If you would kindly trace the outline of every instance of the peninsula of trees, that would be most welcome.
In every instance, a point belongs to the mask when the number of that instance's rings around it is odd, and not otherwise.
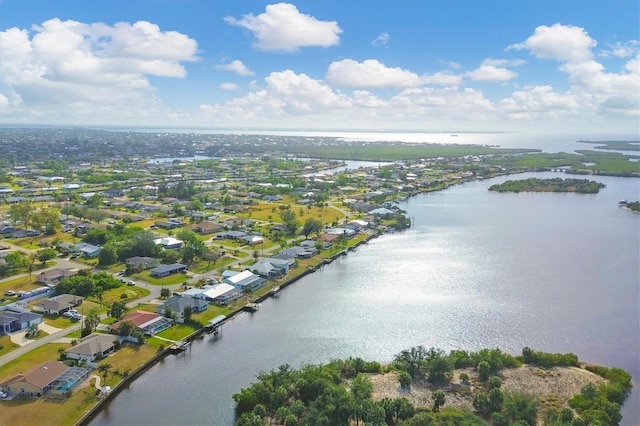
[[[587,193],[598,193],[600,189],[604,188],[606,185],[595,181],[591,181],[583,179],[569,179],[553,178],[549,179],[531,178],[520,180],[509,180],[501,184],[493,185],[489,187],[489,191],[506,192],[564,192]]]
[[[241,426],[275,424],[288,426],[303,425],[402,425],[411,426],[434,425],[551,425],[556,426],[617,425],[621,420],[620,408],[632,388],[631,375],[622,369],[581,364],[575,354],[551,354],[524,348],[521,356],[513,356],[496,349],[484,349],[474,353],[456,349],[448,354],[441,350],[419,346],[400,352],[389,366],[356,358],[336,360],[324,365],[308,365],[296,370],[286,364],[273,371],[259,373],[257,382],[235,394],[237,424]]]

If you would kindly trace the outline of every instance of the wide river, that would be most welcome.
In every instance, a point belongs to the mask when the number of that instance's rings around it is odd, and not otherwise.
[[[573,352],[586,361],[621,367],[633,373],[635,383],[640,387],[640,217],[616,206],[619,199],[640,199],[640,180],[632,178],[590,177],[608,186],[596,195],[545,193],[500,194],[488,191],[488,186],[516,176],[464,183],[440,192],[418,195],[401,204],[415,224],[405,232],[381,236],[282,291],[279,298],[266,300],[255,314],[241,314],[225,324],[221,337],[208,336],[193,343],[191,352],[166,358],[124,389],[90,424],[95,425],[133,424],[160,425],[233,425],[233,394],[254,381],[257,374],[287,363],[297,366],[353,356],[387,363],[401,350],[417,345],[440,348],[473,350],[497,347],[517,355],[524,346],[551,352]],[[640,390],[634,390],[623,410],[623,425],[640,425]],[[540,173],[517,176],[558,177],[560,173]]]

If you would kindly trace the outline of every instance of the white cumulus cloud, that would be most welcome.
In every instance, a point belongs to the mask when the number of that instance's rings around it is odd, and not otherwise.
[[[249,69],[242,61],[238,60],[234,60],[227,64],[223,64],[216,66],[216,69],[226,70],[229,71],[234,72],[242,76],[251,76],[255,73]]]
[[[245,15],[239,19],[232,17],[226,17],[224,22],[245,28],[252,32],[256,39],[254,46],[259,49],[267,51],[294,52],[301,47],[314,46],[329,47],[339,43],[339,34],[343,32],[335,21],[321,21],[312,16],[300,13],[295,5],[287,3],[279,3],[266,6],[265,12],[256,16],[252,14]]]
[[[413,87],[422,84],[420,77],[416,74],[410,71],[400,68],[391,68],[387,66],[375,59],[370,59],[360,62],[350,59],[346,59],[331,63],[326,76],[327,81],[334,85],[339,87],[356,88],[392,88]]]
[[[479,81],[494,82],[505,82],[510,80],[516,77],[517,73],[513,71],[506,68],[483,64],[475,70],[465,73],[465,75],[473,80]]]
[[[515,49],[516,50],[527,50],[536,57],[544,59],[551,59],[564,62],[582,62],[588,60],[592,57],[592,50],[598,43],[588,35],[584,28],[568,25],[557,24],[550,26],[540,26],[535,29],[534,34],[521,43],[510,45],[507,50]]]
[[[64,21],[54,18],[33,27],[31,31],[12,28],[0,32],[0,45],[2,49],[2,60],[0,64],[0,76],[3,86],[4,95],[21,103],[21,108],[32,116],[21,119],[38,119],[44,116],[54,122],[58,120],[65,122],[72,115],[78,123],[124,119],[130,119],[144,115],[149,116],[164,108],[156,97],[147,76],[186,77],[186,71],[182,62],[198,61],[196,41],[183,34],[172,31],[163,31],[156,25],[148,22],[118,23],[112,26],[100,23],[88,24],[71,20]]]

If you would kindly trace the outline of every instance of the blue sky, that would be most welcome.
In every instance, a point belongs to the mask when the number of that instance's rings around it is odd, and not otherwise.
[[[443,130],[535,130],[622,133],[640,133],[640,7],[637,1],[545,1],[327,0],[283,2],[228,0],[117,0],[103,1],[49,0],[0,0],[0,124],[155,126],[229,128],[438,131]]]

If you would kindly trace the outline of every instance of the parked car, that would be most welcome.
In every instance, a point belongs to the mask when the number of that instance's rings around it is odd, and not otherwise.
[[[0,399],[3,399],[7,397],[7,394],[1,391],[0,392]]]
[[[74,314],[71,314],[70,318],[73,320],[81,320],[82,318],[82,316],[81,315],[77,313],[72,313]]]
[[[7,296],[15,296],[16,294],[16,292],[12,290],[9,290],[5,291],[4,295]]]
[[[134,286],[136,285],[135,281],[129,280],[127,282],[128,287],[129,286]]]

